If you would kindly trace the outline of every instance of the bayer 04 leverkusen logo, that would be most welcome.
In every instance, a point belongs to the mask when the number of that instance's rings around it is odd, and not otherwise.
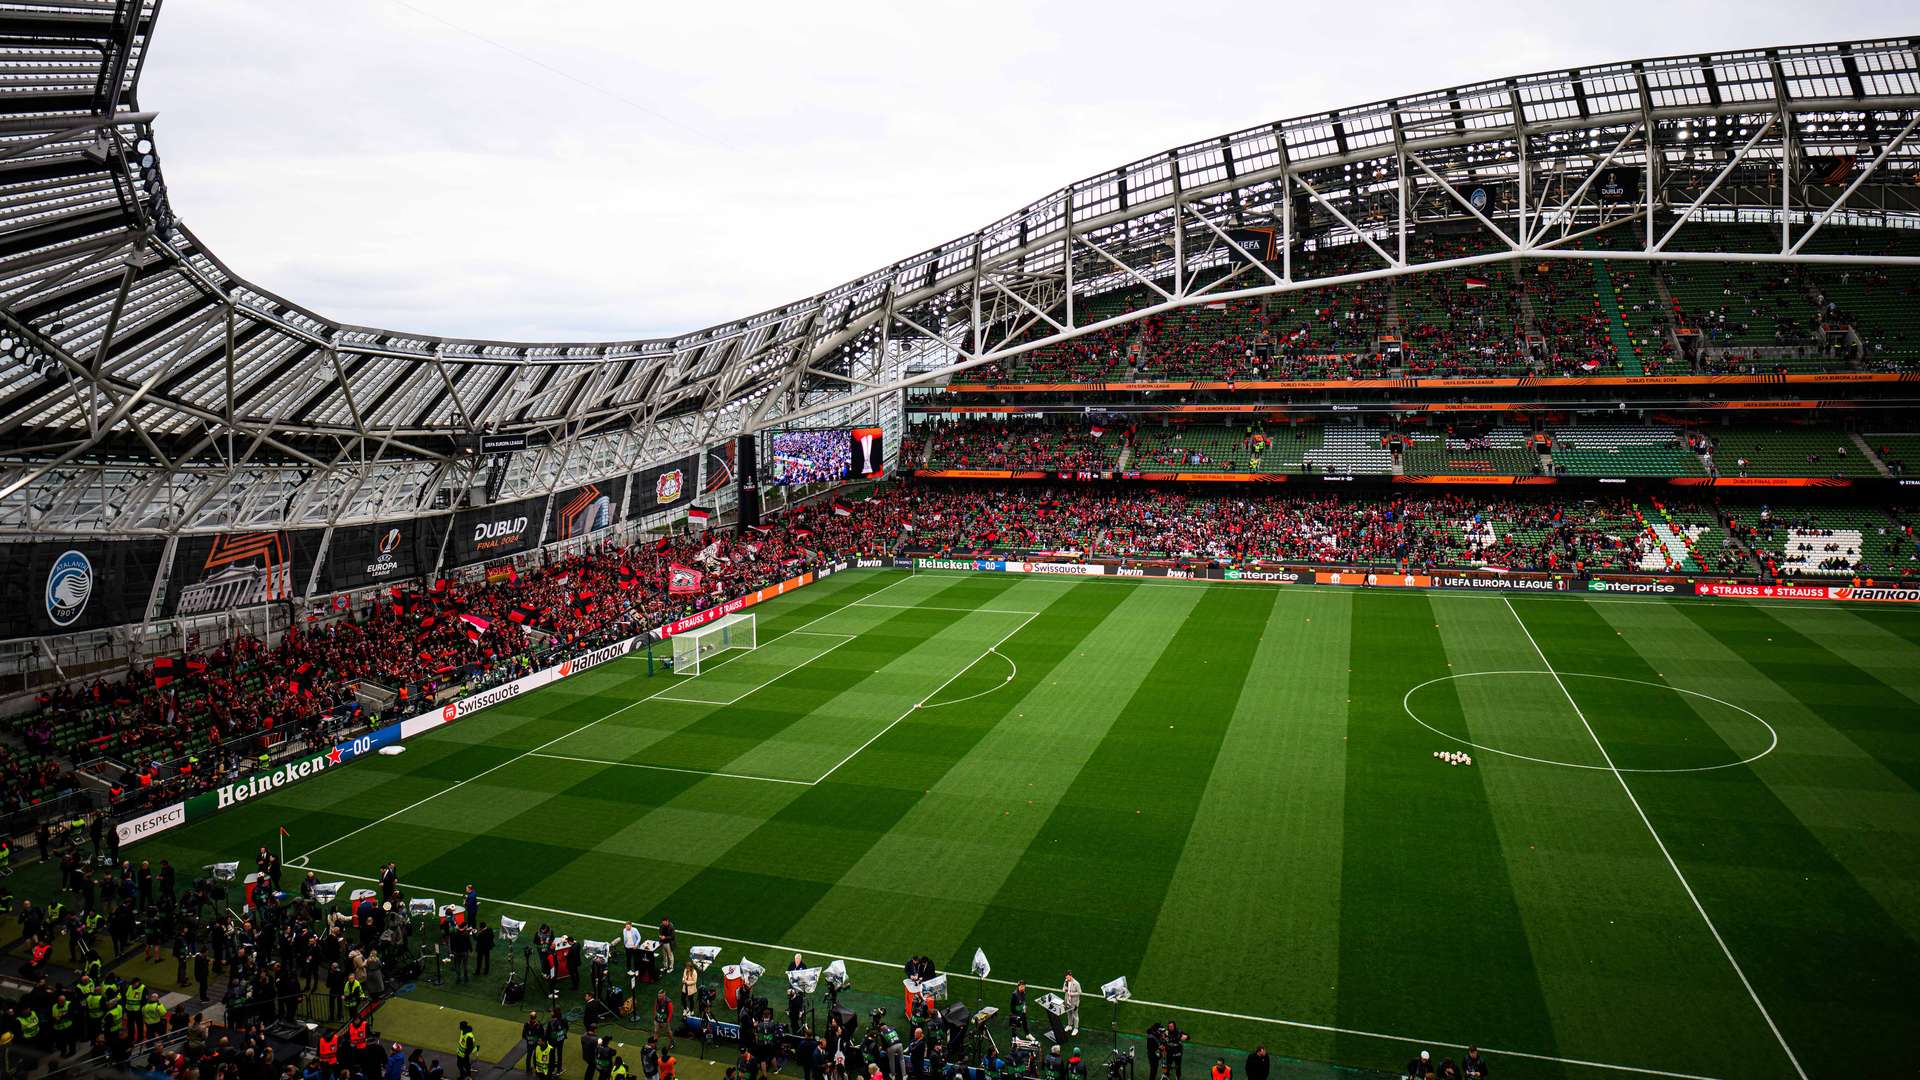
[[[78,550],[68,550],[56,558],[49,572],[45,592],[45,606],[49,619],[57,626],[69,626],[76,622],[83,614],[95,585],[94,572],[89,559]]]
[[[669,504],[678,500],[681,496],[685,487],[683,471],[679,469],[674,469],[661,474],[656,481],[656,503],[660,505]]]

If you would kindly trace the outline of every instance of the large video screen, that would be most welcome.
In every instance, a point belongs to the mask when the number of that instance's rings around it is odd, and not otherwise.
[[[852,470],[852,438],[847,428],[774,431],[766,442],[767,467],[766,474],[769,482],[775,485],[795,485],[824,482],[837,482],[847,478]]]

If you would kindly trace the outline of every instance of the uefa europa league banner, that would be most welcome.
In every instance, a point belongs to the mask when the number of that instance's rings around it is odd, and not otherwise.
[[[325,593],[367,587],[377,587],[421,576],[434,568],[452,516],[443,515],[397,520],[370,525],[336,527],[329,543],[327,559],[318,591]]]
[[[0,639],[65,634],[142,621],[165,548],[164,539],[114,541],[29,542],[0,544]]]

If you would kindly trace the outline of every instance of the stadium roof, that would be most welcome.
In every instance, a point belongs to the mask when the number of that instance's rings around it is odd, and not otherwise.
[[[1787,208],[1807,218],[1829,205],[1885,223],[1914,214],[1920,86],[1913,37],[1629,62],[1503,79],[1282,121],[1173,148],[1057,190],[975,232],[775,310],[670,338],[613,342],[506,342],[447,338],[339,323],[247,282],[200,243],[166,193],[153,114],[139,100],[139,78],[160,0],[0,1],[0,332],[0,529],[161,530],[356,520],[412,511],[477,475],[472,433],[527,431],[543,449],[515,481],[534,490],[619,471],[739,432],[876,403],[911,376],[919,380],[1098,328],[1075,319],[1072,296],[1170,276],[1169,305],[1300,286],[1290,271],[1236,263],[1229,231],[1260,224],[1326,241],[1361,238],[1382,256],[1381,275],[1418,269],[1386,242],[1399,221],[1477,221],[1505,243],[1500,255],[1550,253],[1549,227],[1584,226],[1604,212],[1582,188],[1549,206],[1538,169],[1578,179],[1609,165],[1645,170],[1651,192],[1699,194],[1696,212],[1781,205],[1765,170],[1823,152],[1858,155],[1865,170],[1851,186]],[[1464,179],[1494,192],[1494,210],[1469,206],[1456,187]],[[1212,266],[1226,277],[1189,294],[1189,274]]]

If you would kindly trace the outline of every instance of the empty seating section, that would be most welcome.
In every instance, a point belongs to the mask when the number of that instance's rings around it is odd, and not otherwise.
[[[1389,474],[1393,470],[1392,456],[1383,444],[1384,432],[1378,429],[1359,427],[1328,427],[1323,433],[1323,447],[1304,452],[1303,468],[1310,472],[1338,474]]]
[[[1735,574],[1749,574],[1755,571],[1755,565],[1743,546],[1734,542],[1720,513],[1709,507],[1656,500],[1646,508],[1645,515],[1650,523],[1665,523],[1683,535],[1698,570],[1714,573]]]
[[[1521,428],[1504,427],[1472,435],[1440,434],[1413,434],[1403,456],[1403,471],[1410,475],[1531,475],[1541,472],[1539,453],[1527,443],[1531,433]]]
[[[1900,476],[1912,474],[1920,475],[1920,434],[1881,434],[1863,434],[1863,439],[1892,475]]]
[[[931,421],[917,426],[912,436],[916,443],[923,441],[930,446],[926,467],[934,469],[974,469],[1062,471],[1103,471],[1113,469],[1125,444],[1124,433],[1117,425],[1112,429],[1083,423],[1049,423],[1045,417],[1017,417]]]
[[[1920,269],[1909,267],[1877,267],[1849,268],[1816,265],[1808,274],[1823,305],[1822,318],[1829,324],[1853,326],[1862,340],[1865,366],[1872,368],[1911,369],[1920,366]],[[1805,251],[1824,254],[1920,256],[1920,232],[1910,229],[1871,229],[1828,226],[1807,240]]]
[[[1263,298],[1201,303],[981,367],[972,377],[984,381],[1062,381],[1381,378],[1395,376],[1639,374],[1820,372],[1862,366],[1875,369],[1920,369],[1920,268],[1795,266],[1737,262],[1738,253],[1778,251],[1779,235],[1772,227],[1716,224],[1686,227],[1668,250],[1729,253],[1728,262],[1548,259],[1526,264],[1508,261],[1274,294]],[[1920,230],[1828,227],[1808,241],[1808,253],[1920,255]],[[1377,268],[1370,248],[1349,244],[1299,253],[1292,265],[1296,281]],[[1080,299],[1075,314],[1081,324],[1116,317],[1163,301],[1158,292],[1134,286]],[[1419,262],[1495,251],[1477,235],[1417,237],[1412,255]],[[1636,228],[1622,228],[1571,242],[1571,250],[1628,249],[1643,242]],[[1702,346],[1692,364],[1675,350],[1674,329]],[[1394,333],[1408,344],[1406,357],[1380,353],[1380,341]],[[1226,288],[1265,282],[1243,269]],[[1038,322],[1023,333],[1037,339],[1049,330]]]
[[[1741,538],[1766,564],[1770,572],[1780,576],[1828,576],[1848,578],[1913,568],[1913,543],[1901,524],[1885,512],[1856,506],[1776,505],[1762,508],[1744,507],[1728,509],[1729,517],[1736,521]]]
[[[1323,447],[1323,430],[1320,425],[1308,424],[1285,427],[1178,424],[1141,429],[1130,463],[1131,470],[1143,472],[1234,473],[1278,473],[1303,471],[1307,455]]]
[[[1642,476],[1659,477],[1704,475],[1705,469],[1698,455],[1687,448],[1683,433],[1671,428],[1621,425],[1617,426],[1582,426],[1558,428],[1553,431],[1553,461],[1556,472],[1569,475],[1606,476]]]
[[[1613,338],[1623,373],[1661,374],[1677,362],[1668,331],[1673,324],[1672,307],[1661,299],[1653,268],[1646,265],[1627,262],[1595,262],[1594,270],[1604,304],[1610,291],[1614,323]]]
[[[1717,429],[1707,434],[1713,440],[1712,464],[1721,476],[1798,476],[1824,478],[1880,475],[1878,470],[1846,433],[1832,428],[1809,426],[1772,429]]]

